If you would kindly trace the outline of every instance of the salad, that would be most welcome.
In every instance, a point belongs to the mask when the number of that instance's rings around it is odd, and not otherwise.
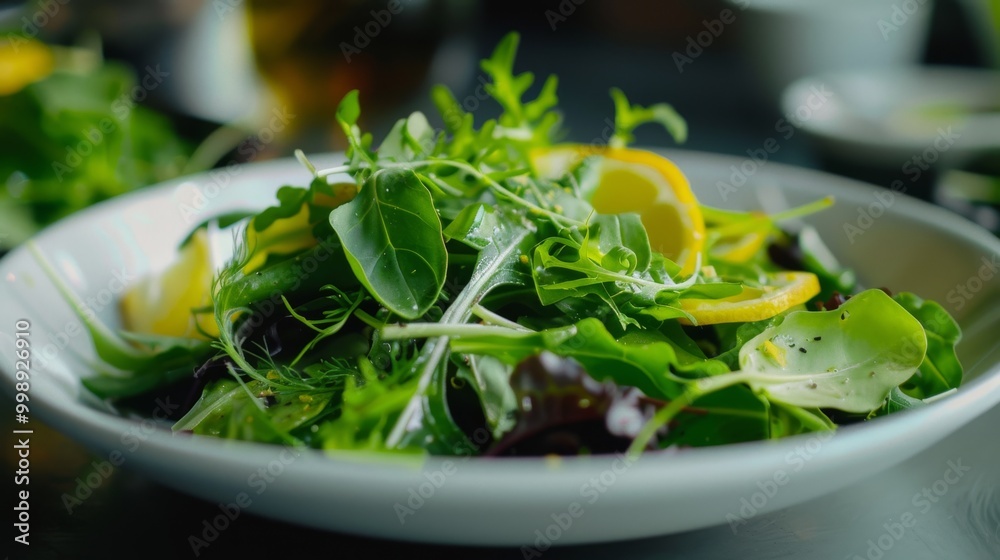
[[[299,151],[296,155],[314,179],[307,185],[282,186],[273,206],[252,214],[219,216],[195,228],[181,244],[173,266],[130,287],[120,303],[125,330],[117,333],[96,320],[36,251],[37,256],[85,322],[100,360],[85,387],[123,410],[140,411],[165,394],[185,401],[172,430],[225,438],[331,449],[359,449],[393,453],[505,455],[572,455],[716,445],[826,431],[919,405],[957,388],[964,374],[955,353],[960,328],[941,306],[912,294],[860,288],[852,272],[841,267],[814,230],[798,220],[833,204],[828,198],[776,214],[722,210],[698,204],[682,171],[661,155],[628,147],[637,126],[657,123],[682,143],[688,130],[684,121],[669,105],[637,106],[614,88],[615,131],[607,146],[562,144],[555,75],[547,78],[533,98],[525,99],[534,76],[513,71],[518,36],[510,33],[481,65],[503,114],[478,126],[444,86],[431,92],[445,127],[437,131],[419,111],[399,120],[380,143],[360,129],[357,91],[343,98],[335,115],[350,145],[344,164],[321,170]],[[234,237],[234,257],[217,271],[212,264],[211,240],[221,234]]]

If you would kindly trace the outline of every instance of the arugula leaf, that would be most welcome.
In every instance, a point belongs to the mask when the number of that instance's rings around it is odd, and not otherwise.
[[[501,228],[501,215],[494,206],[481,203],[466,206],[443,231],[444,235],[447,239],[454,239],[476,250],[481,250],[489,247],[492,242],[492,238],[497,230]]]
[[[411,161],[427,155],[433,150],[435,141],[435,133],[424,115],[419,112],[414,112],[407,118],[398,120],[379,147],[378,152],[379,158],[397,161]]]
[[[89,334],[96,353],[103,364],[122,371],[113,373],[98,364],[94,367],[107,375],[88,379],[82,382],[98,396],[104,398],[130,396],[170,383],[193,373],[195,367],[206,359],[211,350],[210,342],[200,340],[159,336],[141,336],[115,332],[97,318],[77,294],[66,284],[34,243],[29,242],[28,248],[50,280],[68,303]]]
[[[448,256],[442,235],[442,228],[430,195],[412,170],[382,169],[365,181],[357,197],[331,212],[330,222],[343,244],[348,261],[357,278],[381,304],[403,318],[414,319],[424,314],[437,300],[445,280]]]
[[[642,224],[639,215],[634,213],[610,215],[598,214],[592,218],[591,225],[596,230],[598,241],[596,245],[602,266],[607,269],[628,274],[647,271],[651,263],[652,253],[646,229]]]
[[[634,315],[644,314],[660,320],[688,315],[673,304],[683,291],[694,287],[697,277],[693,276],[681,283],[656,281],[646,270],[639,271],[637,265],[652,262],[647,239],[635,233],[628,234],[639,252],[621,245],[604,254],[590,235],[592,228],[588,228],[585,237],[581,241],[561,235],[546,238],[533,249],[531,260],[533,278],[540,301],[548,306],[569,298],[598,297],[612,313],[613,311],[623,331],[630,325],[639,326],[639,322]],[[721,294],[731,295],[734,289],[729,286],[720,288],[696,288],[705,295]],[[612,231],[607,225],[614,224],[613,219],[597,222]],[[626,305],[631,305],[634,313],[622,312]],[[641,228],[641,224],[632,224]]]
[[[503,112],[498,120],[499,125],[494,132],[522,154],[522,162],[529,147],[549,144],[561,119],[557,113],[552,110],[558,103],[556,92],[558,81],[555,76],[548,76],[537,98],[526,104],[521,100],[534,81],[534,75],[529,72],[514,75],[513,68],[519,40],[518,33],[509,33],[498,44],[491,57],[481,62],[481,67],[492,78],[492,82],[485,86],[486,92],[502,106]]]
[[[290,186],[281,186],[276,193],[278,205],[267,208],[256,215],[252,221],[252,226],[255,231],[259,232],[269,228],[276,220],[291,218],[300,212],[303,205],[309,200],[309,189]]]
[[[336,118],[348,141],[349,146],[347,151],[347,155],[355,166],[363,162],[374,165],[377,159],[377,154],[371,150],[372,139],[370,134],[362,134],[357,123],[361,113],[358,90],[352,90],[346,94],[339,104],[336,113]]]
[[[669,104],[661,103],[648,107],[631,104],[623,92],[617,88],[612,88],[611,94],[615,107],[615,131],[609,143],[611,147],[623,147],[631,143],[635,140],[633,133],[634,129],[643,124],[650,123],[656,123],[662,125],[671,135],[677,143],[685,143],[687,136],[687,123]]]

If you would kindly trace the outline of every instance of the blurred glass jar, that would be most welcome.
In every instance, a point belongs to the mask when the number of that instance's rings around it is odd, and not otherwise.
[[[344,147],[342,136],[332,117],[341,98],[352,89],[360,90],[363,117],[369,126],[388,115],[394,116],[398,107],[409,105],[418,93],[423,93],[429,82],[445,82],[455,87],[470,78],[474,62],[471,45],[471,21],[475,13],[475,4],[456,0],[341,0],[332,2],[315,0],[247,0],[252,49],[258,68],[277,104],[286,107],[295,116],[291,123],[291,133],[300,148],[313,151]]]
[[[344,147],[332,116],[339,101],[350,89],[361,89],[363,116],[367,127],[384,115],[395,117],[432,83],[445,83],[458,89],[472,79],[476,60],[473,46],[478,3],[453,0],[206,0],[77,0],[52,2],[49,12],[32,2],[21,7],[32,34],[53,42],[74,43],[91,31],[100,37],[105,56],[126,61],[140,71],[150,66],[167,77],[145,100],[149,105],[216,123],[228,123],[234,136],[222,138],[220,144],[244,134],[275,136],[276,140],[254,154],[280,155],[299,147],[312,152]],[[266,129],[278,113],[280,130]]]

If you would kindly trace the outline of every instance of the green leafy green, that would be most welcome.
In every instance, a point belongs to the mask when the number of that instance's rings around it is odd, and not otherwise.
[[[956,347],[961,338],[961,330],[952,317],[936,302],[926,301],[911,293],[903,292],[896,295],[892,298],[917,319],[923,327],[927,338],[927,352],[916,374],[902,385],[903,391],[913,398],[924,399],[957,388],[962,381],[963,369],[956,353]]]
[[[515,367],[493,356],[474,356],[470,358],[468,367],[460,367],[457,371],[458,378],[463,379],[471,385],[479,397],[487,423],[494,437],[498,438],[513,428],[516,423],[516,413],[519,407],[515,393],[510,384],[510,377]]]
[[[90,205],[137,188],[172,178],[184,172],[194,148],[179,136],[165,117],[149,108],[135,103],[129,93],[138,81],[133,72],[116,63],[104,62],[93,67],[77,64],[58,64],[51,74],[8,95],[0,95],[0,137],[4,137],[4,148],[0,154],[0,214],[3,218],[5,236],[0,236],[0,248],[10,248],[25,241],[42,227]],[[58,60],[83,60],[88,58],[77,53]],[[156,66],[157,73],[150,76],[163,78]],[[16,48],[9,56],[17,56]]]
[[[824,312],[798,312],[789,314],[780,324],[767,329],[743,346],[740,352],[740,362],[746,382],[754,389],[765,393],[770,400],[801,407],[824,407],[859,413],[869,412],[882,405],[890,391],[908,379],[922,362],[927,348],[927,339],[919,322],[881,290],[868,290],[853,297],[838,309]]]
[[[256,381],[245,383],[225,378],[210,385],[188,413],[174,424],[173,431],[190,431],[196,434],[243,440],[276,443],[296,443],[295,439],[290,435],[291,431],[321,413],[329,400],[329,394],[324,394],[298,395],[274,394],[266,389],[266,384]]]
[[[401,317],[411,319],[421,316],[435,303],[444,283],[448,257],[442,235],[442,228],[429,193],[412,171],[387,169],[376,172],[365,182],[357,196],[350,202],[334,210],[330,215],[330,223],[340,238],[350,265],[358,279],[380,303]]]
[[[599,381],[609,379],[620,385],[639,387],[645,394],[659,398],[671,399],[680,394],[684,381],[673,372],[693,373],[711,375],[728,372],[729,368],[723,363],[710,360],[701,360],[685,363],[680,356],[688,354],[665,340],[641,344],[620,342],[614,338],[599,320],[591,318],[570,326],[538,332],[515,332],[504,330],[463,333],[452,338],[452,349],[457,353],[496,357],[509,364],[516,364],[545,350],[561,356],[575,359],[583,365],[590,375]]]
[[[634,141],[633,130],[642,124],[655,123],[662,125],[671,135],[677,143],[685,143],[687,136],[687,123],[670,105],[662,103],[647,107],[630,104],[624,92],[617,88],[612,88],[611,93],[616,109],[615,130],[610,142],[611,147],[622,147]]]
[[[919,322],[881,290],[868,290],[853,297],[838,309],[829,311],[793,312],[743,345],[739,353],[741,370],[695,380],[688,385],[682,394],[660,410],[629,449],[633,453],[639,452],[659,428],[700,398],[737,384],[745,384],[772,403],[780,405],[802,423],[805,430],[824,430],[834,428],[827,417],[810,410],[829,408],[858,413],[870,413],[882,407],[891,391],[913,374],[923,359],[928,343]]]

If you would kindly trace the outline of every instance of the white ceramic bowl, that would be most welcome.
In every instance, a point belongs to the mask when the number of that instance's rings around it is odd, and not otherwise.
[[[17,320],[28,319],[33,353],[29,412],[103,455],[120,452],[124,467],[136,469],[169,486],[218,503],[246,504],[246,512],[316,527],[393,538],[433,542],[539,546],[624,539],[664,534],[729,522],[739,518],[792,505],[851,484],[902,461],[934,443],[1000,401],[1000,353],[996,353],[1000,281],[978,281],[983,265],[1000,255],[1000,240],[946,211],[899,196],[879,202],[872,187],[825,174],[768,163],[755,171],[750,182],[723,200],[717,184],[746,162],[731,157],[670,151],[707,205],[758,208],[755,185],[775,186],[792,205],[835,193],[839,200],[833,209],[811,218],[836,254],[868,284],[915,291],[948,307],[968,331],[960,350],[970,378],[960,392],[923,409],[843,429],[830,439],[813,436],[647,455],[629,466],[616,457],[546,459],[432,459],[423,464],[406,464],[371,456],[306,452],[295,455],[280,447],[178,435],[110,414],[83,393],[78,379],[92,374],[90,340],[77,329],[72,313],[24,247],[0,261],[0,364],[4,387],[13,387],[14,345],[12,331]],[[100,318],[117,325],[113,296],[116,276],[130,278],[165,265],[190,227],[211,213],[268,205],[277,186],[310,179],[295,161],[282,160],[178,180],[110,201],[74,215],[39,235],[35,242],[78,293],[94,300]],[[890,206],[849,242],[843,224],[857,221],[860,209],[877,213],[876,203]],[[968,300],[955,299],[956,285],[976,288]],[[321,163],[340,163],[336,155],[313,159]],[[190,197],[195,187],[205,194],[205,200]]]

